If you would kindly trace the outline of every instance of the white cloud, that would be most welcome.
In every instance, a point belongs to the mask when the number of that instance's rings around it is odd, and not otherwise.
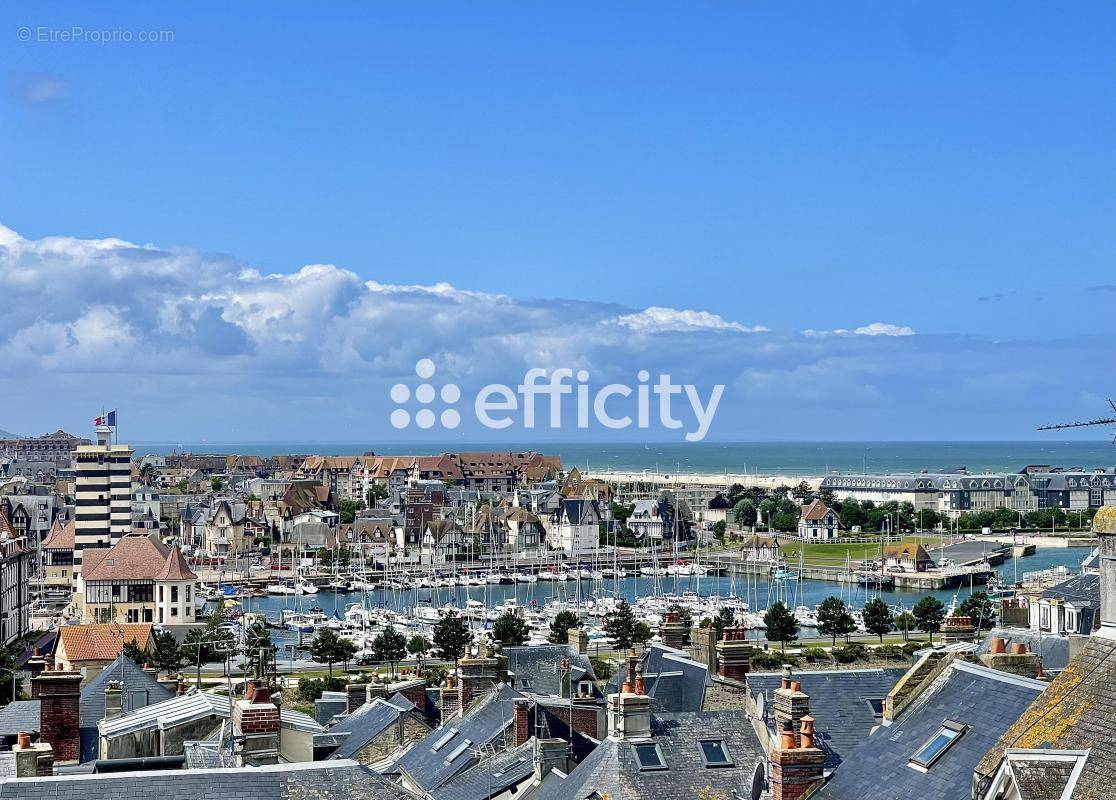
[[[821,330],[809,329],[802,331],[803,335],[812,338],[819,338],[847,336],[882,336],[895,337],[912,336],[916,333],[911,327],[879,322],[875,322],[850,330],[841,328],[830,330]]]
[[[662,307],[650,307],[640,312],[622,315],[615,318],[614,322],[639,333],[650,334],[667,332],[704,331],[733,331],[745,333],[768,332],[768,328],[761,326],[746,326],[740,323],[726,321],[720,316],[706,311],[684,310]]]

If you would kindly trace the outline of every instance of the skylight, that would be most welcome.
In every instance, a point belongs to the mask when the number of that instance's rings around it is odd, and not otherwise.
[[[658,744],[652,742],[650,743],[633,744],[632,749],[641,771],[660,770],[668,769],[666,763]]]
[[[451,728],[435,741],[431,744],[431,749],[433,752],[437,752],[451,740],[458,732],[456,728]]]
[[[964,725],[947,719],[934,734],[912,755],[910,760],[911,764],[924,768],[928,768],[940,758],[968,728]]]
[[[459,756],[469,748],[472,743],[469,739],[465,739],[446,755],[445,764],[450,764]]]
[[[707,740],[698,740],[706,767],[727,766],[733,766],[733,761],[728,751],[727,746],[723,739],[711,739]]]

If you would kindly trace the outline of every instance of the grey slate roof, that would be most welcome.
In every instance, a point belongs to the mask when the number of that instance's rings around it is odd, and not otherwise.
[[[40,729],[40,700],[23,700],[12,702],[0,709],[0,737],[13,737],[22,731],[30,733],[38,733]]]
[[[1049,687],[1004,734],[979,764],[978,771],[985,776],[992,776],[1006,749],[1090,750],[1073,792],[1073,800],[1108,800],[1116,783],[1116,750],[1112,746],[1116,736],[1116,640],[1095,634],[1088,640],[1083,650],[1054,680]]]
[[[331,758],[352,758],[364,747],[398,722],[402,716],[415,711],[416,706],[397,692],[390,700],[378,698],[371,703],[365,704],[329,729],[328,735],[342,735],[344,740],[337,750],[332,754]],[[415,714],[415,720],[420,718]]]
[[[1080,760],[1088,758],[1085,752],[1075,758],[1066,754],[1059,758],[1047,753],[1022,753],[1008,753],[1008,762],[1013,780],[1022,800],[1060,800]]]
[[[1030,629],[1005,627],[990,629],[985,640],[980,643],[977,652],[982,653],[989,652],[992,637],[1002,637],[1009,647],[1011,643],[1025,643],[1029,651],[1037,653],[1041,656],[1044,671],[1055,672],[1064,669],[1069,660],[1069,640],[1067,636],[1047,633],[1043,634]]]
[[[517,786],[534,773],[534,740],[530,739],[521,746],[508,749],[492,758],[485,759],[441,786],[436,793],[438,800],[487,800]]]
[[[72,775],[0,781],[0,800],[123,800],[290,800],[413,800],[413,796],[351,760],[278,765],[258,768],[178,770]]]
[[[799,681],[803,692],[810,696],[810,714],[815,717],[816,743],[826,754],[826,769],[834,769],[851,752],[861,744],[879,720],[867,700],[872,699],[882,700],[907,670],[889,669],[798,671],[794,672],[794,680]],[[750,673],[746,679],[750,694],[764,694],[765,721],[770,731],[775,729],[772,707],[773,693],[780,685],[781,677],[780,673]]]
[[[1073,577],[1044,591],[1040,597],[1075,601],[1091,605],[1093,607],[1099,607],[1100,599],[1100,575],[1096,573],[1084,573]]]
[[[710,682],[707,666],[691,660],[688,653],[654,642],[643,657],[643,671],[646,694],[653,698],[653,712],[694,712],[702,710],[706,687]],[[609,681],[609,693],[615,693],[627,679],[627,665],[625,661]]]
[[[513,715],[512,701],[525,696],[506,685],[500,685],[475,704],[461,718],[453,718],[418,742],[383,772],[390,775],[406,773],[414,783],[430,793],[477,762],[476,748],[492,745],[495,750],[502,750],[509,744]],[[469,743],[465,749],[455,753],[465,742]]]
[[[540,695],[563,695],[562,686],[564,680],[558,671],[563,658],[570,659],[571,679],[575,683],[583,677],[596,679],[588,656],[579,654],[574,646],[562,644],[502,648],[502,654],[508,658],[508,670],[512,678],[514,688],[520,691]],[[524,684],[524,680],[529,681],[529,686]]]
[[[174,693],[162,686],[127,656],[121,655],[81,689],[79,705],[79,719],[80,761],[84,763],[97,759],[99,752],[98,723],[105,715],[105,687],[110,680],[122,680],[123,688],[121,700],[123,711],[126,714],[173,697]]]
[[[615,800],[640,799],[664,800],[686,797],[732,797],[734,791],[744,797],[756,763],[766,760],[766,753],[758,740],[744,711],[728,710],[704,712],[652,715],[652,737],[659,746],[667,766],[664,770],[640,771],[630,742],[606,738],[562,781],[542,781],[531,800],[579,800],[607,795]],[[702,759],[699,741],[704,738],[722,738],[733,761],[731,766],[707,767]]]
[[[910,800],[954,800],[971,795],[973,770],[982,757],[1046,686],[1042,683],[955,660],[889,725],[878,729],[846,757],[829,782],[814,796],[821,800]],[[913,754],[937,733],[946,719],[970,727],[924,772],[911,768],[909,762]]]

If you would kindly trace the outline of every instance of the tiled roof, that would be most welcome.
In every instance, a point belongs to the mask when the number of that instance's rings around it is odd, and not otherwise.
[[[971,796],[973,770],[982,756],[1046,686],[1037,681],[954,660],[890,725],[878,728],[844,759],[832,778],[815,796],[819,800],[908,800],[953,800]],[[946,719],[966,728],[928,769],[921,771],[909,767],[912,756],[937,734]]]
[[[801,507],[801,519],[807,521],[815,521],[822,520],[827,514],[831,513],[831,509],[819,499],[815,499],[809,504]]]
[[[92,729],[93,735],[82,738],[82,750],[80,760],[86,762],[96,758],[98,749],[96,730],[98,724],[105,714],[105,687],[110,680],[122,681],[121,701],[123,713],[127,714],[151,704],[163,701],[174,696],[173,692],[162,685],[128,657],[121,655],[81,689],[79,704],[79,729]]]
[[[146,535],[134,534],[123,536],[116,544],[109,548],[97,548],[84,550],[82,574],[85,581],[106,581],[132,579],[154,579],[165,566],[170,549],[158,539],[157,533]]]
[[[834,768],[864,741],[872,728],[880,722],[868,700],[883,700],[906,670],[898,668],[886,669],[795,671],[793,679],[800,682],[802,691],[809,696],[810,714],[815,718],[816,742],[826,754],[826,768]],[[765,723],[772,732],[775,728],[772,705],[775,690],[780,686],[781,673],[751,673],[746,678],[748,689],[753,695],[763,694]]]
[[[1116,752],[1111,745],[1116,739],[1116,640],[1094,634],[1082,650],[1005,733],[981,761],[976,770],[983,776],[992,776],[1007,749],[1042,749],[1091,750],[1073,793],[1074,800],[1108,800],[1116,783]]]
[[[1043,591],[1041,597],[1075,601],[1099,607],[1100,599],[1100,575],[1096,573],[1087,573],[1074,576],[1058,584]]]
[[[372,771],[352,761],[332,761],[277,765],[252,768],[198,769],[67,775],[0,782],[0,799],[37,800],[198,800],[384,800],[414,800],[413,795],[385,780]]]
[[[1074,772],[1082,762],[1087,761],[1087,752],[1073,753],[1049,752],[1037,753],[1024,751],[1007,753],[1007,760],[1014,784],[1022,800],[1059,800],[1074,777]]]
[[[120,655],[122,644],[135,640],[141,649],[146,649],[150,641],[153,626],[149,623],[104,623],[106,624],[67,625],[60,628],[60,645],[64,650],[67,661],[75,663],[93,660],[112,661]]]
[[[194,580],[198,577],[191,569],[177,546],[172,546],[162,568],[155,576],[155,580]]]
[[[192,721],[208,717],[228,719],[231,714],[229,697],[215,693],[192,691],[186,694],[169,698],[161,702],[148,705],[133,712],[101,723],[100,728],[102,736],[114,736],[152,728],[164,730]],[[315,734],[324,732],[324,728],[307,715],[284,707],[280,709],[281,727]]]
[[[612,798],[653,799],[745,796],[756,763],[768,758],[744,711],[711,711],[694,713],[652,714],[651,735],[659,746],[666,764],[666,769],[641,771],[630,743],[607,737],[563,780],[543,781],[531,800],[582,800],[607,796]],[[701,754],[699,739],[723,739],[732,763],[726,766],[707,767]]]
[[[76,523],[73,519],[65,522],[60,519],[56,519],[48,536],[42,541],[42,549],[73,550],[74,546]]]

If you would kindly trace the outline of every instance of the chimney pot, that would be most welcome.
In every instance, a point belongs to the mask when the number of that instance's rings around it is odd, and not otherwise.
[[[1022,655],[1027,653],[1027,647],[1025,643],[1019,642],[1013,642],[1010,647],[1010,654],[1017,655]]]
[[[989,652],[993,654],[1003,654],[1006,648],[1005,641],[1002,637],[992,637],[990,640],[990,645]]]
[[[22,749],[26,749],[30,747],[30,736],[28,732],[24,731],[20,731],[18,734],[18,746]]]
[[[780,732],[780,739],[779,750],[793,750],[796,746],[796,738],[793,729],[788,719]]]
[[[790,684],[789,689],[794,692],[801,692],[801,683],[798,681],[792,681]]]

